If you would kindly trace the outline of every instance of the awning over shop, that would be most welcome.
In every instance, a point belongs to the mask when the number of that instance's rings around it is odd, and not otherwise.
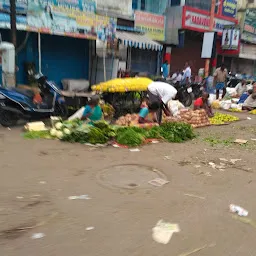
[[[116,38],[117,38],[122,41],[122,43],[126,46],[135,47],[133,48],[146,49],[150,50],[161,51],[163,48],[164,47],[160,44],[152,40],[145,35],[143,34],[129,32],[121,31],[117,31],[116,34]]]

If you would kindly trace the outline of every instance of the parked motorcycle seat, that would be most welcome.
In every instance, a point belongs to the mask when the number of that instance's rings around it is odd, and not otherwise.
[[[12,88],[12,90],[16,92],[26,96],[33,99],[33,98],[35,94],[32,90],[29,90],[17,88]]]

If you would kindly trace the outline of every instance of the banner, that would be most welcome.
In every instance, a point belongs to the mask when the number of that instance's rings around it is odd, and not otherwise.
[[[94,40],[99,39],[103,41],[113,41],[115,37],[116,27],[116,19],[110,18],[106,16],[95,15],[96,7],[95,1],[89,0],[17,0],[17,29],[51,34],[68,36],[73,37],[90,39]],[[0,0],[0,27],[5,28],[10,28],[10,8],[7,0]]]
[[[249,42],[254,43],[256,43],[256,9],[247,9],[245,15],[243,28],[242,39]]]
[[[101,16],[94,13],[95,9],[95,3],[91,1],[87,1],[75,0],[71,1],[67,0],[43,1],[39,2],[36,0],[29,0],[28,7],[28,15],[27,19],[28,25],[28,30],[59,35],[64,35],[82,38],[106,40],[113,40],[115,36],[116,26],[116,20],[105,16]]]
[[[147,12],[135,11],[135,27],[140,30],[144,32],[152,39],[158,41],[165,41],[165,16],[148,13]]]
[[[233,25],[235,26],[230,25],[232,26],[224,26],[222,37],[222,49],[227,50],[237,50],[239,46],[240,36],[240,29],[238,25]]]
[[[237,12],[237,0],[223,0],[222,7],[222,15],[225,16],[233,18],[236,18]]]

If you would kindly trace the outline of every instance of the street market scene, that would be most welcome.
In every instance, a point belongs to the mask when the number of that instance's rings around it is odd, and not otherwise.
[[[0,164],[3,177],[0,182],[0,255],[8,256],[43,255],[108,255],[157,255],[198,256],[255,255],[256,205],[254,198],[256,135],[256,2],[244,0],[170,0],[125,0],[118,3],[112,0],[42,1],[0,0],[0,72]]]

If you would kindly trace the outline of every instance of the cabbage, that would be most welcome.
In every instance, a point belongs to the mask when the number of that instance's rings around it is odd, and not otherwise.
[[[64,131],[63,129],[64,134],[69,135],[71,134],[71,132],[68,128],[64,128]]]
[[[56,136],[57,130],[54,128],[53,127],[50,131],[50,135],[54,137]]]
[[[55,128],[58,130],[60,130],[62,128],[63,124],[60,122],[59,122],[55,124]]]
[[[58,131],[57,130],[56,135],[58,139],[62,139],[64,135],[62,131]]]

